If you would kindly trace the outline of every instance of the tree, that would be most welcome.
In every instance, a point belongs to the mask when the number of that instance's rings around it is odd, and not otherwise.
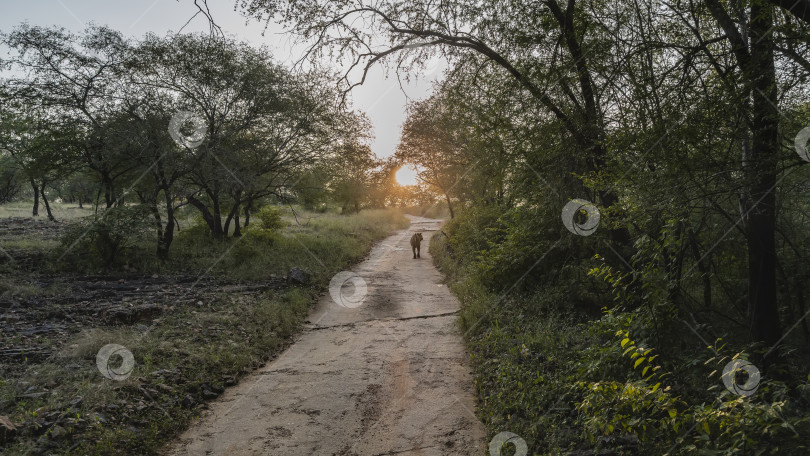
[[[78,139],[81,152],[79,156],[89,168],[98,174],[103,190],[106,207],[111,207],[116,203],[120,190],[115,183],[133,170],[128,156],[119,154],[119,150],[108,146],[107,141],[117,138],[106,130],[106,119],[118,109],[122,86],[126,80],[127,65],[131,57],[130,46],[118,32],[105,27],[90,26],[81,34],[72,34],[61,28],[49,28],[21,25],[10,33],[2,35],[2,42],[14,52],[8,63],[23,76],[9,78],[6,82],[6,96],[29,106],[40,106],[51,114],[60,116],[63,122],[82,134]]]
[[[76,131],[69,125],[62,124],[56,120],[47,116],[40,108],[16,105],[17,112],[7,108],[0,124],[0,148],[4,149],[30,184],[34,195],[33,216],[39,215],[39,205],[40,197],[45,207],[48,219],[55,221],[45,190],[73,172],[75,168],[76,146]],[[19,111],[26,109],[26,115]]]
[[[235,235],[239,235],[239,215],[242,205],[249,211],[254,201],[272,194],[280,194],[280,190],[293,182],[299,172],[325,154],[330,146],[331,131],[342,126],[346,116],[338,111],[335,96],[324,89],[319,74],[295,75],[271,61],[266,50],[255,50],[245,44],[222,38],[213,39],[190,34],[164,39],[150,36],[139,49],[142,73],[137,76],[136,84],[170,94],[177,100],[177,108],[197,114],[205,127],[204,137],[198,147],[190,148],[184,145],[189,162],[189,174],[184,177],[185,199],[200,212],[215,238],[224,238],[232,221],[236,222]]]
[[[0,203],[7,203],[12,201],[20,194],[22,186],[19,169],[9,152],[0,149]]]
[[[411,163],[419,166],[418,178],[437,190],[445,199],[452,219],[454,216],[453,201],[461,188],[460,181],[468,167],[472,165],[467,159],[464,152],[468,144],[463,126],[455,122],[459,119],[453,116],[448,104],[441,98],[435,96],[424,101],[410,104],[408,110],[408,116],[403,126],[402,137],[395,156],[404,163]]]
[[[393,0],[378,2],[322,2],[250,0],[236,4],[246,15],[268,21],[277,17],[311,45],[307,54],[313,57],[323,56],[336,51],[349,62],[349,71],[343,76],[346,90],[363,83],[370,66],[395,57],[395,68],[409,70],[423,64],[427,58],[439,53],[456,62],[473,66],[495,65],[516,81],[550,116],[562,125],[583,158],[574,173],[600,173],[609,158],[605,138],[605,119],[598,95],[604,91],[608,82],[597,77],[593,68],[603,68],[600,62],[609,52],[615,30],[620,24],[604,22],[598,23],[589,10],[603,8],[602,2],[584,4],[569,0],[564,5],[554,0],[528,4],[520,1],[435,3],[426,1],[404,2]],[[611,185],[595,189],[601,203],[608,211],[617,212],[617,198]],[[610,230],[612,240],[622,249],[630,248],[629,232],[624,227],[616,226]],[[359,82],[350,82],[351,71],[360,68]]]
[[[777,72],[777,64],[785,70],[795,63],[802,67],[805,61],[795,53],[796,42],[791,36],[803,27],[794,23],[787,14],[780,15],[778,4],[806,23],[808,11],[803,2],[788,3],[756,0],[728,6],[714,0],[706,0],[705,10],[693,8],[680,15],[698,42],[700,50],[709,60],[719,76],[728,95],[734,100],[744,128],[739,144],[742,150],[740,218],[744,223],[748,257],[748,326],[750,340],[774,346],[781,338],[778,308],[776,271],[778,262],[776,241],[777,227],[777,198],[781,146],[779,137],[780,119],[780,82]],[[704,15],[708,15],[714,22],[715,28],[698,27]],[[704,44],[720,42],[725,44],[720,50]],[[790,87],[789,79],[781,87]],[[720,36],[706,37],[710,32]],[[782,55],[776,53],[781,49]]]
[[[340,204],[343,213],[358,212],[368,196],[370,188],[370,173],[377,163],[369,145],[356,143],[345,143],[338,152],[339,160],[334,161],[333,178],[329,184],[335,201]]]

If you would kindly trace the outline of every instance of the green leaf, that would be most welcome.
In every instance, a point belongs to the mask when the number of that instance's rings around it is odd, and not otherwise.
[[[640,357],[634,364],[634,369],[638,367],[641,363],[645,361],[646,358],[644,357]]]

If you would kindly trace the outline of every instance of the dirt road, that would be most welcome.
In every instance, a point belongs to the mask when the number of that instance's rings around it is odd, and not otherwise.
[[[427,248],[430,237],[440,228],[437,220],[413,217],[411,226],[376,245],[367,260],[351,270],[352,277],[343,288],[329,287],[343,305],[338,305],[329,293],[322,298],[309,317],[309,324],[296,342],[272,362],[252,374],[213,403],[209,411],[168,449],[166,455],[393,455],[412,456],[483,455],[486,447],[484,428],[474,415],[473,385],[460,333],[454,324],[459,303],[442,282],[442,276],[434,267]],[[424,232],[421,259],[412,259],[409,238],[415,232]]]

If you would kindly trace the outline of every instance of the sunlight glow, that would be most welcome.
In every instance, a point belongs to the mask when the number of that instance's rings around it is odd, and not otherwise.
[[[395,174],[396,182],[403,186],[416,185],[419,183],[417,177],[417,172],[416,168],[412,165],[404,165]]]

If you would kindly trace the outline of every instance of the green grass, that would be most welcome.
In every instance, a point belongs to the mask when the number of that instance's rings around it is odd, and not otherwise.
[[[293,267],[299,267],[312,274],[316,280],[332,271],[342,268],[366,254],[371,242],[384,236],[393,229],[406,227],[409,222],[400,212],[393,210],[366,210],[350,215],[340,215],[332,213],[316,213],[282,208],[285,227],[279,231],[262,229],[260,221],[254,217],[249,227],[243,228],[241,237],[216,240],[210,236],[206,225],[192,213],[182,212],[178,218],[181,228],[175,235],[168,261],[160,261],[155,253],[156,241],[152,232],[145,232],[122,252],[111,266],[103,266],[94,252],[91,240],[87,237],[71,248],[51,249],[51,256],[54,260],[49,267],[54,272],[69,272],[100,273],[107,269],[167,274],[177,273],[214,275],[235,280],[261,280],[273,275],[284,275]],[[40,243],[39,251],[53,246],[34,240]]]
[[[86,205],[82,208],[78,208],[78,204],[60,203],[49,200],[51,210],[57,221],[63,221],[72,220],[92,214],[93,210],[92,205]],[[32,217],[33,200],[29,201],[17,201],[9,203],[0,204],[0,218],[17,217]],[[47,220],[47,212],[43,203],[40,200],[39,215],[35,219]]]
[[[131,249],[123,259],[146,273],[204,272],[229,281],[260,281],[272,273],[283,274],[292,266],[300,266],[312,274],[312,284],[249,295],[238,293],[217,293],[198,306],[165,302],[168,307],[152,325],[90,327],[62,345],[57,354],[43,362],[28,364],[0,382],[1,414],[6,414],[16,423],[28,422],[28,432],[2,451],[4,455],[23,455],[38,447],[49,454],[153,454],[200,413],[200,405],[185,406],[182,399],[191,393],[198,401],[204,385],[222,386],[228,378],[239,379],[275,356],[291,342],[311,306],[334,274],[363,258],[375,241],[409,225],[406,217],[394,210],[374,210],[348,216],[300,213],[302,225],[290,225],[278,232],[265,233],[256,226],[247,231],[243,238],[214,241],[201,229],[185,229],[173,248],[171,262],[162,265],[149,256],[148,244]],[[94,362],[99,349],[109,343],[121,344],[133,353],[136,367],[125,381],[112,381],[101,376]],[[50,436],[55,430],[42,431],[53,446],[46,449],[35,442],[41,437],[29,425],[57,414],[65,420],[64,437]],[[8,279],[0,282],[2,293],[21,296],[42,293]],[[49,390],[47,396],[20,400],[20,395],[33,386],[34,391]]]
[[[393,229],[400,229],[408,226],[408,220],[398,212],[389,210],[366,210],[354,215],[299,213],[297,223],[289,215],[286,221],[290,224],[278,233],[262,230],[258,223],[252,223],[241,238],[231,238],[223,242],[217,242],[204,235],[205,228],[192,228],[180,233],[168,264],[159,266],[154,263],[142,266],[146,269],[157,267],[172,271],[197,271],[210,267],[213,258],[218,260],[211,273],[238,280],[261,280],[270,274],[284,275],[293,267],[299,267],[312,274],[316,282],[322,285],[326,283],[334,272],[356,261],[366,254],[372,242],[386,236]],[[149,258],[148,254],[140,257]]]

